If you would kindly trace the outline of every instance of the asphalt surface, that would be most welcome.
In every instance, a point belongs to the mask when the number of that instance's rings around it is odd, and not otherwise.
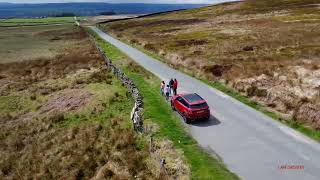
[[[191,134],[203,148],[213,155],[220,157],[226,165],[228,169],[237,174],[241,179],[252,180],[320,180],[320,144],[255,110],[222,93],[203,83],[189,76],[171,68],[165,64],[158,61],[150,57],[136,49],[106,34],[95,27],[91,27],[101,38],[117,47],[132,59],[151,72],[166,82],[171,78],[176,78],[179,82],[179,92],[196,92],[208,101],[211,111],[212,118],[208,121],[194,123],[190,125],[186,125],[189,129]]]

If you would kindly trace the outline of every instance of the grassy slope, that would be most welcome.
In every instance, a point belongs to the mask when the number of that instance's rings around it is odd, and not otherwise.
[[[219,161],[209,155],[200,148],[199,148],[197,143],[186,133],[184,127],[178,119],[173,113],[163,98],[158,92],[158,85],[160,80],[142,68],[136,65],[127,66],[122,64],[120,61],[127,58],[121,51],[97,37],[96,38],[98,43],[105,51],[109,58],[113,60],[115,64],[119,66],[132,79],[139,89],[144,99],[145,106],[144,115],[145,122],[154,122],[158,124],[160,128],[159,131],[154,134],[155,137],[162,138],[167,138],[171,140],[176,148],[181,149],[184,153],[185,158],[191,168],[192,178],[195,179],[201,179],[210,178],[222,180],[225,179],[238,179],[237,176],[227,170],[225,166]]]

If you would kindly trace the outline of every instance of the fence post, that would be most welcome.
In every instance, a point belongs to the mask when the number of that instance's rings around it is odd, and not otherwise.
[[[153,137],[151,135],[150,140],[150,148],[149,146],[150,150],[149,150],[151,153],[154,152],[153,147]]]

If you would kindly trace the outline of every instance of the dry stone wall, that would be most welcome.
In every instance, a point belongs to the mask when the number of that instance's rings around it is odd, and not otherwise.
[[[143,130],[142,114],[143,106],[143,102],[142,97],[138,89],[135,85],[132,80],[131,80],[118,68],[114,65],[113,66],[112,62],[107,56],[101,48],[95,43],[95,45],[98,50],[103,57],[105,61],[105,64],[109,70],[113,73],[116,78],[121,81],[122,85],[126,87],[132,96],[134,100],[135,104],[132,110],[131,115],[131,119],[133,123],[134,130],[138,132],[142,132]]]

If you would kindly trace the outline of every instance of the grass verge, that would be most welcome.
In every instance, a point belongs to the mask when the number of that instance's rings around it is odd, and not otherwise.
[[[157,138],[166,138],[172,141],[175,148],[183,151],[186,162],[190,165],[192,179],[217,179],[222,180],[239,179],[236,175],[229,171],[222,162],[214,158],[200,148],[195,140],[186,132],[184,127],[160,94],[158,87],[160,80],[155,76],[138,65],[132,66],[132,61],[130,66],[126,65],[120,61],[124,58],[128,59],[125,54],[115,47],[99,38],[93,31],[89,30],[90,33],[93,34],[97,42],[103,49],[110,59],[120,68],[124,71],[128,77],[132,79],[140,91],[144,99],[144,122],[155,122],[159,127],[159,129],[153,136]]]
[[[242,95],[234,90],[228,87],[223,84],[222,83],[209,81],[205,79],[197,77],[192,76],[190,73],[184,72],[185,73],[197,79],[218,90],[222,92],[254,109],[263,113],[271,118],[281,122],[286,125],[298,131],[312,139],[317,140],[315,141],[320,142],[320,131],[317,131],[307,127],[302,124],[295,121],[291,119],[285,119],[276,113],[268,110],[264,107],[256,102],[251,100],[247,97]],[[158,55],[135,44],[133,44],[129,42],[124,42],[131,46],[143,52],[149,56],[160,61],[164,63],[166,63],[166,62],[163,58]],[[175,67],[169,64],[169,65],[173,68]]]

